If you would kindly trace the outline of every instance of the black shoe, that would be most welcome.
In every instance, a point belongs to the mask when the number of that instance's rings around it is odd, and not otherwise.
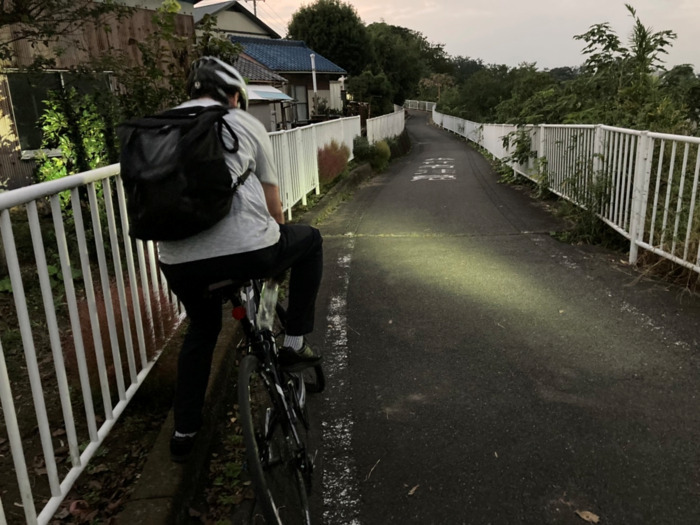
[[[281,347],[279,354],[279,359],[280,363],[285,370],[292,372],[296,372],[316,365],[321,361],[322,357],[314,353],[310,346],[305,342],[301,350],[296,351],[289,347]]]
[[[196,436],[177,436],[173,433],[170,442],[170,452],[172,461],[178,463],[185,463],[189,458],[193,448],[195,439]]]

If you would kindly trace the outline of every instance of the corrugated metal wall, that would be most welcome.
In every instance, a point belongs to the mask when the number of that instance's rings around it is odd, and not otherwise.
[[[67,69],[86,63],[91,58],[123,51],[135,65],[140,62],[140,57],[135,43],[144,41],[155,29],[152,21],[153,11],[137,9],[130,18],[119,21],[113,18],[107,22],[111,29],[107,31],[102,27],[87,25],[81,33],[67,37],[47,48],[40,46],[33,48],[28,42],[19,42],[14,45],[15,57],[10,67],[22,67],[31,64],[37,56],[54,56],[53,50],[62,49],[56,58],[56,69]],[[21,153],[14,126],[6,77],[0,74],[0,188],[5,183],[9,190],[33,182],[34,161],[21,159]],[[191,15],[178,15],[176,19],[176,30],[179,35],[194,37],[194,23]]]

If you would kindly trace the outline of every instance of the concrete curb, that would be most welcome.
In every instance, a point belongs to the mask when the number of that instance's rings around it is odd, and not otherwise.
[[[373,176],[373,172],[369,164],[362,164],[356,168],[334,186],[316,203],[312,209],[302,214],[296,222],[316,226],[334,209],[342,202],[348,198],[351,194],[359,185]]]
[[[170,412],[153,446],[132,496],[115,522],[122,525],[142,524],[157,525],[183,524],[188,522],[190,507],[199,490],[206,481],[210,453],[217,424],[232,406],[235,390],[231,385],[236,383],[236,348],[240,335],[237,323],[225,322],[216,346],[204,412],[204,425],[198,436],[191,458],[186,464],[173,463],[170,459],[169,444],[173,426],[173,414]],[[308,211],[302,214],[295,222],[316,225],[355,190],[363,182],[372,177],[373,173],[369,165],[365,164],[355,169],[332,188]],[[169,351],[179,352],[182,337],[175,337],[170,343]],[[246,512],[237,513],[238,519],[242,519]],[[228,316],[229,308],[224,307],[224,316]]]
[[[173,463],[170,459],[169,444],[173,428],[173,414],[171,410],[153,446],[132,496],[117,519],[117,523],[125,525],[140,524],[163,525],[185,523],[188,518],[188,511],[197,491],[208,474],[208,460],[217,423],[224,417],[229,405],[225,401],[228,397],[220,393],[232,391],[230,385],[235,382],[235,349],[240,337],[238,324],[225,321],[215,350],[211,376],[207,392],[204,411],[204,422],[189,461],[184,464]],[[178,347],[169,349],[178,353],[181,337],[173,339],[172,344]],[[228,314],[229,308],[225,307],[224,315]]]

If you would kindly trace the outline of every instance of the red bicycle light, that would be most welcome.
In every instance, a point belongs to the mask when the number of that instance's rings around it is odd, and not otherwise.
[[[246,309],[242,306],[238,306],[233,308],[232,313],[232,317],[237,320],[239,321],[245,318],[246,318]]]

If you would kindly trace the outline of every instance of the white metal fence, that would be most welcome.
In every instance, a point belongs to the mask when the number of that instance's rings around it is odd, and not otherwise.
[[[11,293],[15,304],[0,318],[0,487],[0,523],[48,523],[60,504],[149,373],[168,337],[173,333],[183,316],[158,269],[155,245],[129,239],[124,196],[118,164],[101,169],[0,194],[0,229],[5,265],[0,260],[0,293]],[[354,136],[360,134],[360,118],[354,117],[314,126],[270,134],[279,169],[285,210],[291,218],[291,208],[311,191],[318,190],[317,152],[320,146],[333,139],[352,146]]]
[[[404,107],[408,109],[420,110],[425,111],[432,112],[436,106],[436,102],[429,102],[413,100],[406,100],[404,103]]]
[[[284,210],[291,220],[292,208],[299,202],[306,206],[306,197],[310,191],[314,191],[318,194],[320,188],[317,151],[335,140],[339,144],[345,144],[351,153],[350,160],[352,159],[353,139],[361,133],[360,122],[360,116],[347,118],[334,120],[285,131],[274,132],[270,134],[280,179],[280,189]]]
[[[639,247],[700,273],[700,212],[698,198],[700,166],[700,138],[626,129],[600,125],[543,125],[519,127],[510,125],[481,124],[442,114],[433,108],[432,115],[436,124],[477,144],[499,159],[507,162],[516,172],[545,186],[551,191],[595,213],[606,223],[630,241],[629,263],[637,262]]]
[[[395,105],[394,113],[383,115],[379,117],[368,119],[366,123],[367,129],[367,138],[369,143],[373,144],[382,140],[397,137],[404,131],[405,123],[405,118],[404,109],[399,107],[397,110]]]

